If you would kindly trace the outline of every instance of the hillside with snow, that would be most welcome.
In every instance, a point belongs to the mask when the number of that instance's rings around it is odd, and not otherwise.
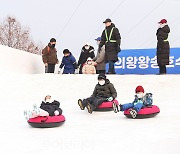
[[[114,85],[118,94],[117,100],[122,103],[132,102],[134,97],[134,90],[137,85],[142,85],[146,92],[152,92],[155,105],[159,106],[161,111],[156,117],[145,119],[129,119],[124,116],[122,112],[116,114],[112,111],[106,112],[94,112],[90,114],[86,111],[81,111],[77,103],[78,98],[85,98],[91,95],[97,80],[97,75],[72,75],[46,74],[42,73],[44,70],[40,56],[32,55],[37,58],[29,58],[29,62],[34,61],[33,65],[36,61],[36,74],[31,71],[27,66],[29,72],[25,72],[24,69],[19,70],[23,64],[20,65],[20,60],[10,61],[12,67],[6,68],[7,64],[2,66],[2,62],[10,49],[15,55],[16,50],[6,48],[7,52],[0,51],[0,64],[1,72],[0,76],[1,86],[0,91],[1,95],[0,120],[1,121],[0,134],[1,138],[0,143],[0,153],[9,154],[15,153],[22,154],[30,154],[69,153],[77,153],[81,154],[88,153],[108,153],[137,154],[141,153],[148,154],[180,154],[180,117],[179,113],[180,107],[179,99],[180,75],[107,75],[107,77]],[[52,95],[56,100],[60,101],[63,114],[66,118],[65,122],[62,126],[54,128],[39,129],[30,127],[23,116],[23,109],[32,109],[33,103],[40,104],[46,94]],[[13,72],[3,73],[2,67],[7,69]],[[18,55],[19,59],[24,59],[24,56]]]

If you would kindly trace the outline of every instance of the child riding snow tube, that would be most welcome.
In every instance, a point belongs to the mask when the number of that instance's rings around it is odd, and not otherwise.
[[[136,117],[136,119],[151,118],[155,116],[159,113],[160,113],[160,110],[158,106],[154,105],[150,106],[146,106],[142,108],[141,109],[137,114]],[[130,109],[124,111],[124,115],[128,118],[132,118],[132,115],[130,113]]]
[[[28,124],[33,127],[38,128],[46,128],[57,127],[61,125],[65,122],[65,117],[62,115],[58,115],[60,116],[48,116],[42,117],[44,116],[39,116],[34,118],[30,118],[28,121]]]

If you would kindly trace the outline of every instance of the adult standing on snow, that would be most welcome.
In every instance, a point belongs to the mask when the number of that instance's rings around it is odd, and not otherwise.
[[[107,19],[102,23],[105,23],[105,29],[102,34],[101,39],[101,43],[100,41],[99,50],[98,48],[99,52],[104,44],[105,44],[105,59],[108,64],[109,62],[109,69],[107,73],[108,74],[117,74],[115,73],[114,64],[117,60],[118,62],[118,53],[120,50],[121,37],[119,31],[112,22],[111,19]]]
[[[166,65],[169,65],[169,58],[170,48],[168,39],[168,35],[170,31],[170,29],[167,23],[167,20],[165,19],[163,19],[159,22],[158,23],[160,24],[156,34],[157,38],[157,54],[156,52],[157,57],[157,61],[159,68],[159,74],[166,74]]]
[[[96,66],[96,70],[97,74],[101,74],[101,73],[105,74],[105,45],[103,45],[101,49],[102,50],[97,51],[97,53],[96,57],[93,58],[94,62],[95,60]],[[99,37],[95,39],[97,41],[97,45],[99,46],[101,39],[101,37]]]
[[[82,48],[80,56],[78,61],[79,73],[80,74],[82,74],[82,68],[84,63],[86,63],[87,59],[90,57],[92,59],[95,57],[94,50],[95,52],[94,48],[95,47],[93,47],[88,43],[86,43]]]
[[[59,63],[59,62],[57,58],[57,51],[55,47],[56,43],[56,39],[55,38],[51,38],[49,43],[42,51],[42,58],[45,65],[45,73],[54,73],[55,67],[55,65]]]

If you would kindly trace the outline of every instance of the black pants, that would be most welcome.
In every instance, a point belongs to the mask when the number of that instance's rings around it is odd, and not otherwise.
[[[55,64],[48,64],[47,69],[47,73],[54,73],[55,68]]]
[[[105,101],[107,101],[106,98],[98,97],[91,97],[84,99],[82,103],[84,108],[85,107],[85,105],[86,107],[89,102],[92,106],[93,110],[95,109],[101,104]]]
[[[83,64],[81,64],[79,68],[79,74],[84,74],[82,72]]]
[[[166,74],[167,70],[166,72],[166,65],[162,65],[164,66],[159,66],[159,74]]]
[[[100,73],[105,74],[105,70],[96,70],[97,75],[98,74],[102,74]]]

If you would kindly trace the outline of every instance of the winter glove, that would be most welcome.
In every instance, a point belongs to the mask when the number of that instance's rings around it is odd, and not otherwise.
[[[56,116],[59,115],[59,111],[57,109],[54,113]]]
[[[58,74],[62,74],[62,69],[60,68],[59,67]]]
[[[112,101],[113,99],[113,97],[109,97],[108,99],[107,97],[107,101]]]
[[[75,69],[75,74],[78,74],[79,73],[79,69]]]

